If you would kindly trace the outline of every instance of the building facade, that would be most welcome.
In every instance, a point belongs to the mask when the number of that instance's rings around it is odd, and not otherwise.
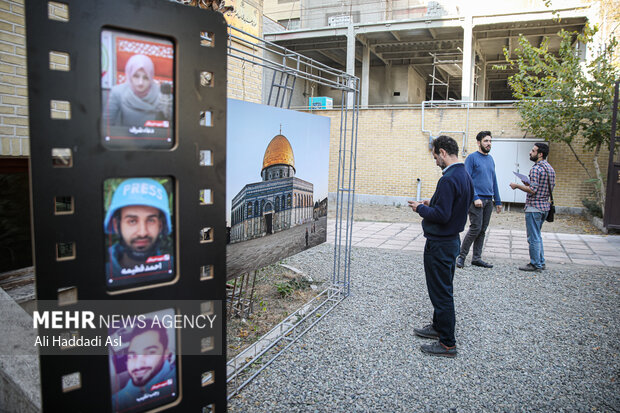
[[[280,134],[271,140],[265,151],[261,173],[262,182],[248,184],[232,199],[230,223],[231,222],[230,242],[235,243],[276,233],[313,220],[313,184],[295,177],[294,154],[290,143],[286,137]]]
[[[512,93],[506,81],[512,72],[497,67],[505,63],[504,50],[514,59],[520,34],[538,47],[544,38],[549,38],[549,48],[553,53],[559,49],[560,39],[556,34],[562,29],[581,32],[586,24],[602,24],[598,2],[574,0],[554,1],[550,7],[543,0],[501,0],[494,2],[459,2],[448,0],[383,0],[377,3],[365,0],[300,0],[300,28],[271,32],[265,31],[265,39],[324,64],[347,72],[361,79],[360,107],[364,108],[373,106],[418,105],[424,101],[445,100],[475,101],[512,99]],[[333,97],[334,105],[339,105],[341,101],[338,91],[319,85],[307,85],[301,93],[305,95]],[[265,14],[271,13],[277,21],[280,16],[265,8]]]

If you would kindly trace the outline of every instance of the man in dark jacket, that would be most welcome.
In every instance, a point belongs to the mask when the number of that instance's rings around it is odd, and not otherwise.
[[[409,200],[409,206],[423,218],[422,225],[426,242],[424,252],[424,266],[429,296],[434,309],[432,324],[413,331],[420,337],[438,339],[430,345],[422,345],[421,350],[426,354],[448,357],[455,357],[457,353],[455,338],[455,315],[453,295],[453,278],[455,271],[455,262],[460,250],[460,242],[459,233],[463,231],[467,218],[468,209],[473,200],[474,190],[472,181],[463,164],[458,157],[458,145],[455,140],[447,136],[440,136],[433,141],[433,156],[438,166],[443,169],[443,176],[439,179],[435,192],[430,201],[418,202]]]

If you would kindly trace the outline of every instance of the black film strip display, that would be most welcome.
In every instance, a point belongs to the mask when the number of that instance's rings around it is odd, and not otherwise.
[[[226,410],[225,306],[226,252],[225,190],[226,186],[226,23],[222,14],[161,0],[61,0],[26,2],[31,170],[36,277],[38,338],[75,340],[40,348],[42,406],[45,412],[73,411],[135,412],[155,410],[212,412]],[[104,338],[98,348],[84,348],[84,341]]]

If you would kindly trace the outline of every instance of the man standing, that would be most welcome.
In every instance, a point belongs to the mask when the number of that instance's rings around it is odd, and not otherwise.
[[[492,141],[491,131],[480,131],[476,137],[478,150],[467,157],[465,161],[465,168],[470,175],[474,184],[474,202],[469,208],[470,227],[462,243],[459,256],[456,262],[458,269],[463,267],[472,242],[474,246],[471,265],[492,269],[493,265],[482,260],[481,256],[485,238],[485,233],[489,223],[493,208],[493,199],[498,214],[502,209],[495,169],[494,161],[490,153]]]
[[[423,203],[408,201],[409,206],[423,218],[422,225],[426,242],[424,252],[424,264],[428,293],[434,309],[432,324],[413,331],[420,337],[439,339],[432,344],[420,346],[423,352],[434,356],[455,357],[457,353],[455,338],[455,313],[453,295],[453,278],[455,271],[455,260],[459,253],[460,243],[459,233],[463,231],[467,218],[467,210],[473,199],[474,190],[471,178],[458,158],[458,145],[455,140],[447,136],[440,136],[433,141],[433,155],[437,164],[443,171],[431,200]]]
[[[509,183],[512,189],[519,189],[527,193],[525,207],[525,213],[527,237],[529,247],[530,263],[520,267],[519,270],[526,271],[540,271],[546,269],[541,233],[541,229],[544,222],[550,209],[551,204],[549,200],[552,191],[555,185],[555,171],[546,160],[549,152],[549,146],[545,143],[535,143],[530,153],[530,160],[535,162],[529,173],[529,183],[520,184],[514,183]]]
[[[128,285],[146,277],[150,280],[168,278],[173,271],[172,249],[167,246],[167,236],[172,230],[168,194],[164,186],[152,178],[132,178],[123,181],[117,188],[114,193],[104,221],[104,229],[107,234],[114,235],[118,241],[113,243],[108,250],[108,259],[106,265],[106,272],[109,284],[115,286]]]
[[[127,356],[127,372],[130,379],[125,386],[113,396],[114,412],[120,412],[129,411],[137,408],[141,411],[149,405],[160,405],[165,403],[165,399],[176,399],[176,365],[170,363],[171,355],[168,344],[168,333],[164,327],[150,319],[146,319],[144,327],[135,327],[131,333],[122,339],[129,341]]]

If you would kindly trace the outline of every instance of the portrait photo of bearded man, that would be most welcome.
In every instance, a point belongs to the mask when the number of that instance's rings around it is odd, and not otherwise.
[[[168,192],[163,184],[152,178],[131,178],[122,181],[114,190],[104,221],[104,232],[108,234],[106,242],[106,277],[108,286],[112,288],[133,285],[146,282],[169,280],[174,276],[172,237],[171,203]]]
[[[137,326],[123,335],[122,341],[129,344],[124,352],[126,359],[124,371],[114,372],[112,379],[113,396],[112,394],[113,410],[117,412],[124,412],[143,411],[148,408],[153,408],[173,401],[178,395],[178,386],[176,366],[176,356],[171,348],[175,344],[170,342],[169,333],[166,328],[150,319],[146,319],[142,326]],[[118,390],[114,391],[117,386]]]

